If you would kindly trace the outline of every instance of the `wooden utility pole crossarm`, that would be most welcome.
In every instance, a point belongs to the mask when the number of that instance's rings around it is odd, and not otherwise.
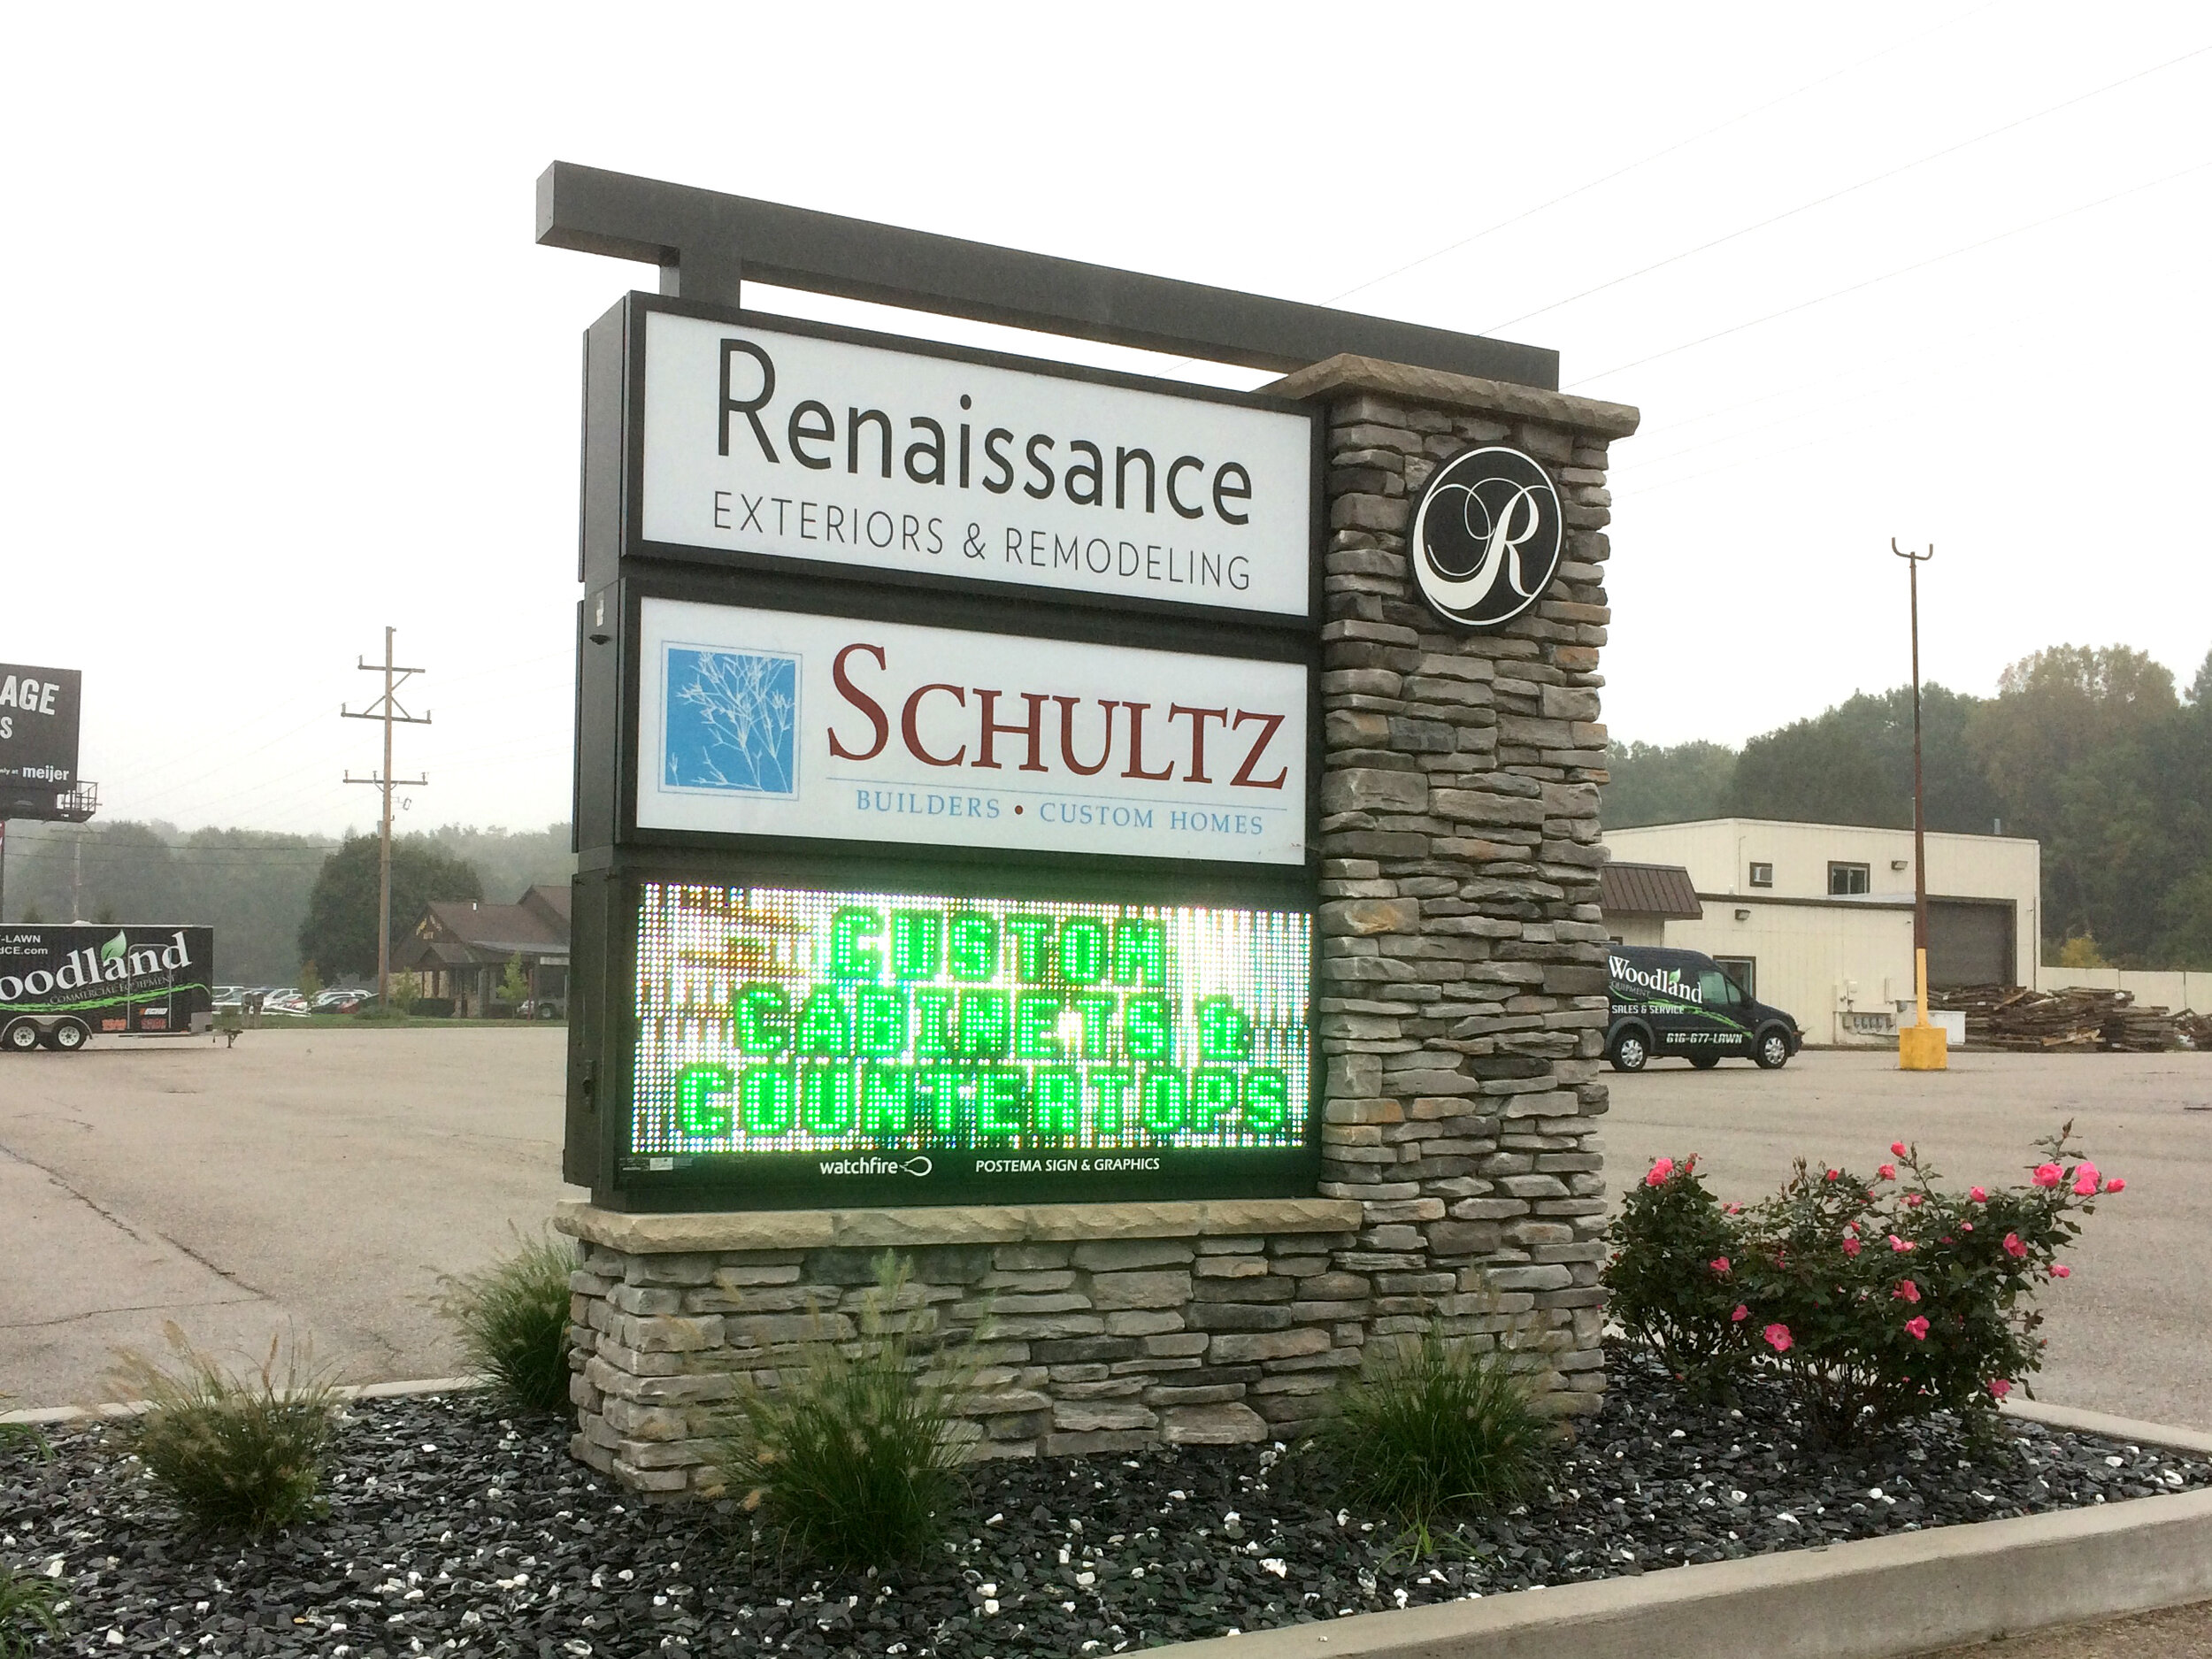
[[[381,720],[383,726],[383,764],[380,771],[363,779],[354,779],[348,770],[343,781],[351,784],[368,784],[380,788],[382,794],[380,876],[377,992],[380,1004],[388,997],[391,924],[391,856],[394,788],[403,787],[426,787],[426,776],[403,780],[393,777],[394,726],[397,724],[432,724],[429,711],[417,718],[400,706],[396,694],[407,679],[427,671],[397,665],[393,659],[396,628],[387,626],[383,663],[357,662],[359,670],[383,674],[382,695],[364,711],[351,711],[342,704],[341,718]]]

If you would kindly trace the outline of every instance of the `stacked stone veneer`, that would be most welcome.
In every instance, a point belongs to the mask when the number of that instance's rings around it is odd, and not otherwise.
[[[1321,1188],[1309,1200],[746,1216],[627,1217],[574,1205],[560,1219],[583,1251],[573,1285],[576,1455],[639,1490],[672,1494],[718,1490],[707,1438],[716,1407],[749,1377],[766,1382],[810,1331],[848,1335],[886,1247],[911,1263],[905,1302],[932,1308],[938,1329],[973,1333],[979,1370],[969,1409],[986,1454],[1044,1455],[1289,1436],[1311,1421],[1321,1396],[1376,1340],[1428,1325],[1477,1344],[1507,1343],[1558,1411],[1594,1409],[1601,1386],[1601,1041],[1606,1018],[1597,798],[1606,761],[1598,666],[1606,628],[1607,443],[1637,425],[1625,407],[1363,359],[1337,357],[1271,388],[1326,403],[1329,423],[1323,670],[1319,1046],[1326,1062]],[[1431,470],[1462,447],[1508,442],[1544,462],[1564,503],[1569,547],[1555,585],[1531,612],[1499,632],[1470,635],[1445,625],[1419,597],[1404,541],[1413,503]]]

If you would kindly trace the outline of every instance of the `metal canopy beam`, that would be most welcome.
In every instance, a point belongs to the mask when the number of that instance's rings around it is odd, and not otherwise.
[[[659,265],[662,293],[736,304],[741,279],[1282,373],[1345,353],[1548,389],[1557,389],[1558,353],[1548,349],[1060,258],[556,161],[536,181],[537,240],[541,244]]]

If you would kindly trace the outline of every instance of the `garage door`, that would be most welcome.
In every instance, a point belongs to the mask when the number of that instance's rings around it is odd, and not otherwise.
[[[1986,985],[2009,985],[2015,981],[2015,907],[2011,902],[1978,902],[1931,899],[1929,902],[1929,980],[1932,988]]]

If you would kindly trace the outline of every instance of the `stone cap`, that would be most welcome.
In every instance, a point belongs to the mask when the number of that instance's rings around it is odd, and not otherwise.
[[[629,1213],[572,1201],[557,1205],[553,1225],[560,1232],[617,1251],[645,1255],[832,1248],[875,1248],[1065,1240],[1356,1233],[1363,1225],[1363,1206],[1356,1200],[1295,1198],[1157,1202],[937,1207],[888,1210]]]
[[[1640,424],[1640,411],[1634,407],[1509,383],[1348,354],[1338,354],[1256,389],[1267,394],[1300,400],[1334,398],[1348,393],[1369,393],[1409,404],[1540,420],[1608,438],[1626,437]]]

